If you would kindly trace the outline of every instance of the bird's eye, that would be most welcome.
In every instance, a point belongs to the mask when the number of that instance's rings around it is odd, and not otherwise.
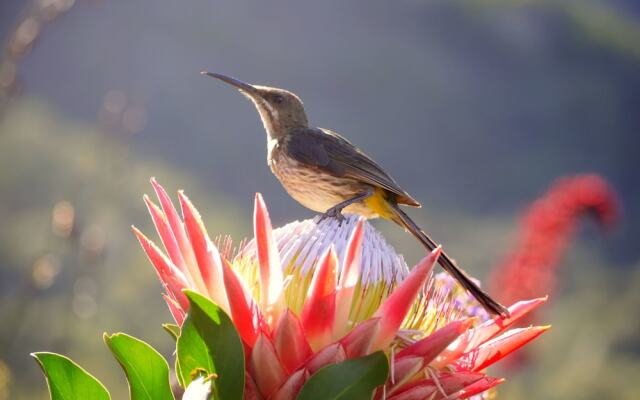
[[[284,97],[281,95],[274,95],[273,98],[273,102],[277,104],[280,104],[284,101]]]

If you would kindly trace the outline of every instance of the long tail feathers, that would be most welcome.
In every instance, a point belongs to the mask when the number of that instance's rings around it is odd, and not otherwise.
[[[461,269],[455,264],[445,252],[442,253],[438,261],[440,265],[484,307],[489,313],[497,315],[505,316],[509,315],[508,309],[493,299],[485,292]],[[427,235],[422,231],[414,221],[395,204],[389,202],[390,207],[393,214],[392,220],[402,226],[421,242],[425,248],[431,251],[436,247],[436,243]]]

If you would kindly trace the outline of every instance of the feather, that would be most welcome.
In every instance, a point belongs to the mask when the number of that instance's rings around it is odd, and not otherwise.
[[[337,177],[343,177],[355,179],[383,189],[393,194],[399,204],[420,207],[420,204],[398,185],[395,180],[391,177],[376,163],[368,156],[340,135],[327,129],[319,128],[306,128],[295,130],[281,139],[279,145],[280,149],[299,162],[321,170]]]

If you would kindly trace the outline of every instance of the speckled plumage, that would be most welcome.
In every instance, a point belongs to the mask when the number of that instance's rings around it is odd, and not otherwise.
[[[296,160],[287,153],[286,140],[282,140],[280,144],[276,144],[269,153],[268,162],[272,171],[289,194],[302,205],[314,211],[322,213],[341,202],[359,195],[366,191],[370,186],[355,179],[344,177],[337,177],[319,168]],[[359,202],[344,208],[344,213],[353,213],[362,215],[367,218],[374,218],[378,216],[363,203]]]

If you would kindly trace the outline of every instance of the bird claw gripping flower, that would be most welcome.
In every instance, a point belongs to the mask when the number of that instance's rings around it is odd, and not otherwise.
[[[332,219],[296,221],[273,230],[266,206],[260,194],[256,195],[254,214],[254,238],[233,255],[228,241],[220,250],[209,237],[199,214],[188,198],[180,191],[181,218],[163,187],[151,179],[160,207],[145,196],[145,201],[164,247],[163,251],[138,230],[134,231],[159,277],[165,291],[164,298],[177,324],[182,325],[190,309],[183,290],[191,289],[209,298],[228,314],[244,345],[246,361],[245,399],[294,399],[308,380],[321,368],[383,351],[388,358],[390,370],[386,382],[375,389],[372,398],[395,400],[432,399],[462,399],[485,393],[504,380],[485,375],[485,368],[537,337],[549,327],[508,328],[543,302],[546,298],[518,302],[509,307],[509,316],[491,318],[480,308],[471,306],[472,298],[454,285],[452,279],[441,274],[432,277],[432,269],[442,251],[439,246],[411,269],[373,227],[364,220],[348,215],[342,223]]]

